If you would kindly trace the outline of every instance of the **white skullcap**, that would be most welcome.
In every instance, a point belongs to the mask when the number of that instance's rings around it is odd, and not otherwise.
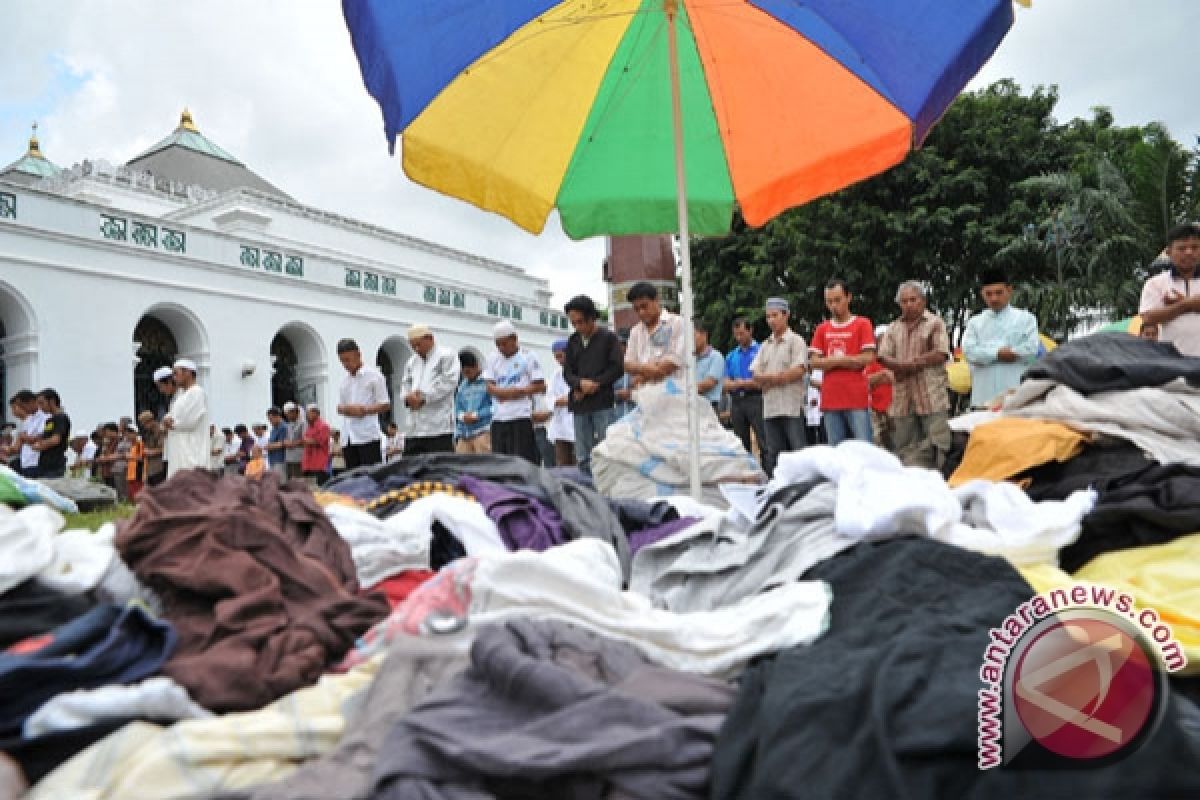
[[[493,338],[497,340],[517,335],[517,331],[511,322],[507,320],[503,320],[495,324],[493,331]]]
[[[164,366],[155,370],[153,374],[153,380],[157,383],[169,379],[173,377],[173,370],[169,367]]]
[[[198,372],[195,362],[190,359],[184,358],[178,358],[173,365],[175,369],[181,369],[188,370],[194,373]]]

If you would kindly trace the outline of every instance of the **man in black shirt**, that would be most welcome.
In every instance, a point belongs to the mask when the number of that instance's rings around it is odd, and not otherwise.
[[[66,451],[69,445],[71,425],[69,416],[62,411],[60,397],[54,389],[46,388],[37,394],[38,408],[47,415],[43,429],[42,438],[31,446],[39,455],[36,477],[40,479],[62,478],[66,470]]]
[[[571,390],[567,406],[574,416],[576,461],[579,467],[586,471],[590,466],[590,455],[593,448],[604,440],[608,427],[616,420],[614,386],[624,373],[624,363],[620,341],[614,332],[597,325],[597,312],[591,297],[580,295],[571,299],[564,308],[575,330],[568,341],[563,366],[563,378]]]

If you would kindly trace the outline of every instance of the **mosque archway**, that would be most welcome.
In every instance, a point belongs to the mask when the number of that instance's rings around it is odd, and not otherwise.
[[[166,411],[167,399],[161,395],[153,381],[153,372],[161,366],[171,366],[179,358],[187,358],[196,363],[199,382],[203,385],[207,383],[209,367],[209,347],[207,334],[203,324],[193,312],[181,306],[173,304],[160,304],[150,307],[139,319],[132,334],[135,414],[148,409],[160,416]]]
[[[300,322],[290,322],[283,326],[272,339],[270,353],[272,365],[271,386],[271,404],[280,407],[288,401],[303,405],[323,402],[324,389],[328,374],[328,367],[321,337],[311,326]]]
[[[31,306],[21,293],[13,287],[0,280],[0,395],[3,399],[4,414],[8,413],[7,399],[19,389],[26,388],[36,391],[41,388],[37,383],[38,350],[36,320]]]
[[[399,336],[391,336],[384,341],[376,355],[376,366],[383,375],[391,404],[390,411],[380,416],[381,424],[385,426],[394,420],[403,430],[407,419],[406,410],[400,400],[401,394],[400,389],[405,368],[413,353],[406,338]]]

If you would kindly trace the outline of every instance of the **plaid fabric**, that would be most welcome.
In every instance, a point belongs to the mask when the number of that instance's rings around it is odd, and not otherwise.
[[[893,399],[889,412],[892,416],[925,415],[948,409],[947,376],[945,364],[938,364],[905,376],[896,375]],[[941,352],[950,355],[949,340],[943,319],[926,310],[913,326],[899,318],[888,327],[879,355],[909,361],[931,352]]]

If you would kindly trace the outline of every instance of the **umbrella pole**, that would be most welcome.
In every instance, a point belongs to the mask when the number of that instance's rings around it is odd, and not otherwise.
[[[683,128],[677,35],[678,0],[663,0],[668,23],[669,65],[672,101],[678,219],[682,265],[681,298],[681,316],[683,321],[685,350],[684,381],[688,430],[688,471],[690,495],[700,502],[702,490],[699,467],[699,441],[698,422],[694,408],[697,394],[696,383],[695,341],[693,324],[694,306],[693,299],[684,151]]]

